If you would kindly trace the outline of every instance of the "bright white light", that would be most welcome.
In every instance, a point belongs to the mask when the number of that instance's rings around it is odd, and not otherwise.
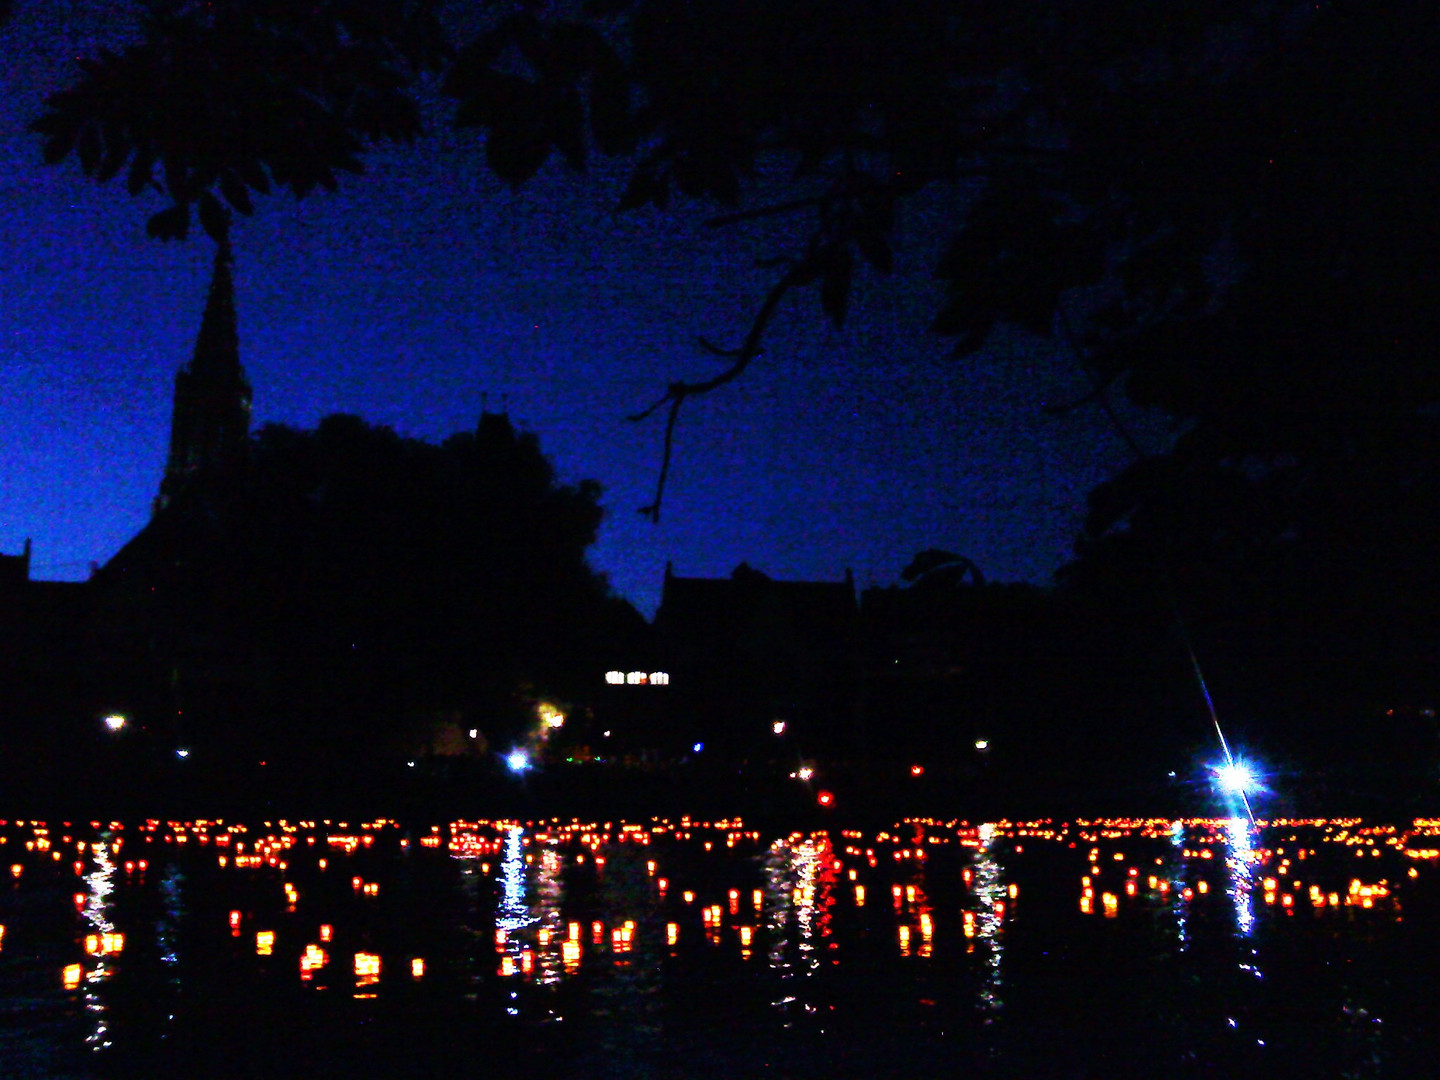
[[[796,774],[799,779],[804,780],[810,780],[814,775],[815,770],[809,766],[801,767]]]
[[[612,685],[624,685],[626,677],[624,671],[612,670],[606,672],[605,677],[606,683]]]
[[[982,751],[987,750],[989,745],[988,740],[984,739],[977,739],[974,744],[976,749]]]
[[[413,768],[415,767],[415,762],[412,760],[407,761],[407,766]]]
[[[1257,787],[1257,778],[1251,769],[1243,762],[1237,760],[1228,762],[1213,769],[1217,783],[1223,791],[1234,794],[1243,794]]]
[[[565,721],[565,714],[547,703],[542,703],[537,706],[537,714],[543,726],[547,728],[556,729],[562,727]]]
[[[697,753],[702,752],[704,748],[703,742],[696,742],[692,747],[692,752]]]
[[[778,736],[783,735],[786,729],[786,722],[783,720],[775,720],[772,725],[772,730],[774,734]]]
[[[188,758],[190,751],[188,748],[178,748],[175,752],[177,757],[183,759]]]
[[[113,714],[105,717],[103,722],[108,730],[112,732],[118,732],[126,726],[127,720],[123,715]]]
[[[470,739],[474,739],[478,738],[479,732],[478,728],[471,728],[468,732],[468,736]]]
[[[652,672],[649,677],[650,685],[664,686],[669,684],[669,674],[666,672]]]
[[[527,754],[524,750],[516,749],[509,754],[506,759],[506,763],[510,770],[517,773],[521,773],[529,768],[530,762]]]

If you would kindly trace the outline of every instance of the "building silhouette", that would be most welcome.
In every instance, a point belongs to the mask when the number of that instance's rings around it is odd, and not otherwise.
[[[680,578],[668,564],[655,624],[658,658],[669,676],[670,707],[677,729],[717,753],[733,759],[764,760],[778,753],[775,725],[783,722],[787,747],[800,746],[807,756],[847,757],[857,751],[858,611],[852,574],[837,582],[778,581],[742,562],[727,579]]]
[[[169,456],[153,511],[158,514],[201,475],[220,470],[242,459],[246,451],[251,415],[251,389],[240,362],[229,239],[222,239],[217,246],[213,275],[192,358],[176,375]]]

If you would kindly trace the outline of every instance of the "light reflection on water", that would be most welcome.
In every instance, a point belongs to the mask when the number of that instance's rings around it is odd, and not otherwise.
[[[92,933],[86,935],[87,949],[95,958],[84,975],[83,1003],[93,1025],[84,1040],[91,1050],[99,1051],[112,1046],[107,1021],[104,985],[113,973],[111,955],[119,951],[114,945],[116,928],[110,917],[117,869],[108,845],[102,840],[89,846],[94,869],[83,877],[89,892],[81,912]],[[99,937],[98,948],[89,948],[92,936]]]
[[[975,922],[975,934],[984,948],[985,975],[980,994],[980,1007],[985,1014],[994,1014],[1004,1006],[1001,991],[1004,980],[1002,965],[1004,951],[1003,918],[1008,891],[992,849],[997,836],[996,826],[985,824],[979,829],[979,843],[974,862],[974,894],[979,904]]]
[[[1027,1035],[1054,1013],[1042,993],[1063,978],[1082,996],[1089,980],[1133,971],[1133,995],[1090,1003],[1119,1030],[1171,1032],[1177,1062],[1209,1061],[1223,1073],[1264,1064],[1244,1054],[1352,1055],[1355,1075],[1382,1075],[1387,1052],[1432,1038],[1404,1025],[1404,972],[1367,968],[1412,926],[1434,928],[1439,918],[1440,821],[1396,830],[1348,823],[1106,822],[971,825],[915,819],[878,834],[796,833],[769,841],[735,823],[655,822],[647,826],[469,823],[410,847],[394,824],[191,828],[187,844],[164,826],[114,832],[0,827],[23,872],[0,897],[0,966],[42,946],[64,960],[36,1004],[0,992],[0,1026],[20,1012],[76,1018],[75,1045],[96,1060],[201,1024],[203,1001],[228,994],[252,1024],[329,1000],[329,1018],[364,1024],[389,1009],[416,1019],[462,1007],[469,1029],[519,1025],[503,1037],[522,1058],[538,1025],[563,1024],[572,1075],[692,1075],[672,1058],[682,1043],[715,1065],[754,1070],[817,1038],[837,1041],[857,1064],[882,1036],[866,1024],[874,1016],[913,1064],[973,1042],[969,1053],[1012,1062],[1017,1075],[1053,1051]],[[1322,1025],[1311,1047],[1289,1019],[1299,994]],[[300,963],[319,943],[337,956],[335,977]],[[125,856],[150,859],[150,873],[124,870],[116,855],[123,833]],[[433,1049],[460,1030],[440,1026],[423,1034]],[[1073,907],[1077,876],[1096,901]],[[1326,949],[1338,962],[1316,967],[1306,957]],[[273,955],[255,955],[256,936],[269,936]],[[455,912],[449,929],[435,924],[439,910]],[[161,991],[147,1011],[136,1000]]]
[[[1227,890],[1234,906],[1236,927],[1242,937],[1249,937],[1254,929],[1253,892],[1256,856],[1252,842],[1249,822],[1240,818],[1229,818],[1224,823],[1224,835],[1228,844],[1226,862],[1229,878]]]
[[[793,1010],[812,1015],[818,1011],[818,1004],[806,987],[821,966],[823,940],[829,937],[834,884],[833,853],[827,838],[789,838],[775,840],[765,858],[766,889],[764,899],[764,923],[770,946],[767,955],[769,967],[779,978],[779,991],[772,1004],[786,1016]]]

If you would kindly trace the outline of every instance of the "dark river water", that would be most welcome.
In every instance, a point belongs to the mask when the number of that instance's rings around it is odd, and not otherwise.
[[[1081,821],[983,824],[906,820],[884,830],[763,835],[738,822],[687,821],[397,824],[392,822],[7,822],[0,829],[0,1077],[728,1077],[1440,1077],[1440,822]]]

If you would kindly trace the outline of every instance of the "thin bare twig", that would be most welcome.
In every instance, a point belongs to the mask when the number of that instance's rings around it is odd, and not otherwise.
[[[788,213],[819,205],[829,196],[821,195],[794,200],[783,203],[720,215],[706,220],[704,224],[711,228],[718,228],[743,221]]]
[[[652,415],[662,406],[669,402],[662,458],[654,501],[638,511],[657,524],[673,451],[673,435],[681,406],[687,398],[708,393],[736,379],[760,353],[764,335],[781,301],[789,291],[812,277],[807,261],[792,263],[788,272],[772,287],[758,311],[741,345],[733,350],[720,349],[702,340],[701,345],[713,354],[733,359],[732,363],[712,378],[696,382],[676,382],[671,384],[662,398],[645,410],[627,417],[632,422],[642,421]]]

